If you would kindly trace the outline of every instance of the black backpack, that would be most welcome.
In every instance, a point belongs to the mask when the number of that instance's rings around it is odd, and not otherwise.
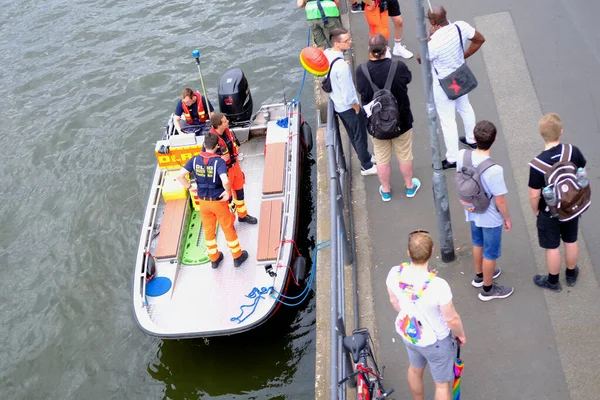
[[[377,139],[384,140],[391,140],[401,135],[398,123],[398,119],[399,115],[398,106],[396,99],[390,91],[397,67],[397,61],[392,61],[385,84],[383,89],[379,89],[373,82],[367,67],[366,63],[361,65],[362,71],[369,82],[374,92],[371,111],[371,115],[368,120],[368,130],[371,135]]]
[[[562,147],[560,160],[552,165],[546,163],[538,158],[534,158],[529,164],[533,168],[544,174],[546,186],[553,190],[558,203],[554,206],[547,205],[549,209],[556,209],[559,221],[563,222],[568,221],[577,217],[587,210],[591,204],[591,190],[589,184],[582,186],[577,176],[577,166],[571,161],[572,153],[572,145],[565,143]]]
[[[343,58],[341,57],[336,57],[331,63],[329,67],[329,70],[327,74],[326,78],[324,78],[321,84],[322,90],[326,93],[331,93],[332,89],[330,77],[331,71],[335,62],[339,60],[343,60]]]

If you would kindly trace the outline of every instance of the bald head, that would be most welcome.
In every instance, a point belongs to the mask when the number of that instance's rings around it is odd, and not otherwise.
[[[437,6],[432,6],[430,10],[428,12],[428,17],[432,25],[441,25],[443,26],[448,24],[446,12],[445,8],[442,6],[435,5]]]

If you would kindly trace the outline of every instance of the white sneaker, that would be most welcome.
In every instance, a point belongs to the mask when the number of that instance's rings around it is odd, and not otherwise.
[[[242,161],[244,158],[244,154],[240,152],[241,153],[238,153],[237,159],[238,161]]]
[[[371,158],[371,162],[374,164],[376,164],[376,159],[375,155],[372,155]]]
[[[391,60],[392,56],[392,55],[388,47],[386,50],[386,58],[390,58]]]
[[[364,170],[366,169],[361,168],[361,175],[366,176],[372,175],[376,175],[377,173],[377,169],[376,165],[373,165],[370,169]]]
[[[393,48],[392,55],[397,56],[407,59],[409,59],[413,57],[413,53],[406,49],[406,47],[399,42],[396,42]]]

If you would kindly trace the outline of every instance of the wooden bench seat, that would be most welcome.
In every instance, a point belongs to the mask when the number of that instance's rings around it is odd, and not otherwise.
[[[264,195],[282,194],[284,190],[284,178],[286,163],[286,143],[272,143],[266,145],[266,150],[264,171],[262,191]]]
[[[257,248],[257,261],[276,260],[280,244],[282,216],[283,212],[283,202],[280,198],[275,200],[263,200],[261,204],[261,210],[259,220],[258,245]]]
[[[178,199],[176,200],[170,200],[166,202],[164,213],[160,228],[160,232],[156,249],[155,256],[158,259],[177,257],[178,251],[180,246],[180,242],[186,211],[188,199]]]

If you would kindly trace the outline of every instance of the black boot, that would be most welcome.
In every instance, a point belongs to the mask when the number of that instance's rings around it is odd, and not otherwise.
[[[224,258],[224,256],[222,252],[219,252],[219,258],[215,261],[211,261],[211,265],[213,269],[217,269],[220,263]]]
[[[243,250],[241,255],[233,260],[234,261],[234,265],[236,268],[241,266],[248,258],[248,252],[245,250]]]
[[[254,224],[252,225],[257,224],[258,221],[257,218],[253,217],[248,214],[245,217],[241,218],[238,217],[238,221],[243,223]]]

